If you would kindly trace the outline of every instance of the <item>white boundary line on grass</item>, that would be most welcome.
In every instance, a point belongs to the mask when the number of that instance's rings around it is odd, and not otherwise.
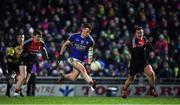
[[[180,104],[0,104],[1,105],[180,105]]]

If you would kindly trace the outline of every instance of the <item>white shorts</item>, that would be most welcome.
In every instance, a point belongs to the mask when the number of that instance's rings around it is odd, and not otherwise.
[[[70,58],[72,57],[68,58],[68,60],[67,60],[69,64],[73,65],[71,64],[74,62],[78,62],[82,64],[83,66],[85,63],[76,58]]]

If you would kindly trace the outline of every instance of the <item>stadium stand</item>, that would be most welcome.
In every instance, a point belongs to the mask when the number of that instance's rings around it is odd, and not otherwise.
[[[1,0],[0,7],[0,46],[2,54],[11,43],[12,42],[17,31],[24,33],[26,38],[30,37],[34,29],[38,28],[42,30],[44,39],[47,45],[48,51],[52,58],[59,57],[59,51],[62,44],[68,37],[71,33],[79,31],[78,27],[82,24],[81,23],[89,22],[93,25],[93,29],[92,36],[94,37],[96,44],[95,49],[95,53],[94,57],[101,62],[103,69],[98,72],[90,72],[92,76],[103,77],[126,77],[128,73],[128,64],[130,57],[130,53],[128,47],[130,37],[131,38],[133,29],[135,25],[141,25],[145,30],[146,35],[150,41],[152,41],[156,55],[150,53],[149,56],[150,61],[156,73],[157,78],[165,78],[169,79],[174,78],[180,78],[180,36],[179,17],[180,3],[175,0],[103,0],[37,0],[31,1],[17,0]],[[39,54],[39,59],[40,69],[38,75],[41,76],[58,76],[59,71],[63,69],[67,72],[72,68],[65,62],[58,64],[54,61],[51,65],[46,61]],[[3,61],[6,62],[5,55],[3,59]],[[65,55],[67,58],[68,54],[66,51]]]

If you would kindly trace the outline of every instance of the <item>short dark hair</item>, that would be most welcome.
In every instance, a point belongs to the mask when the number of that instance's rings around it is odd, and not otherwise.
[[[89,23],[84,23],[82,27],[85,28],[90,28],[88,29],[92,30],[92,25]]]
[[[140,26],[135,26],[134,30],[133,34],[134,33],[138,30],[144,29]]]
[[[42,37],[42,31],[39,30],[39,29],[35,29],[37,30],[34,30],[33,34],[34,36],[37,35],[41,35]]]
[[[25,35],[23,33],[18,31],[19,32],[15,32],[15,36],[18,37],[20,35]]]

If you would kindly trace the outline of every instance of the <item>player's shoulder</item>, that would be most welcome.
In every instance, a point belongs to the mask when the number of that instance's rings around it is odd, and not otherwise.
[[[41,44],[45,44],[45,43],[41,38],[40,42]]]
[[[76,37],[80,36],[80,33],[72,33],[71,32],[70,37]]]
[[[136,40],[138,40],[134,37],[133,37],[129,40],[131,40],[131,43],[135,43]]]
[[[12,46],[14,48],[20,45],[19,44],[17,41],[13,43]]]
[[[89,39],[93,41],[94,41],[94,38],[90,35],[89,34]]]
[[[25,40],[23,44],[23,45],[26,44],[31,43],[33,39],[32,38],[28,38],[30,39]]]
[[[92,36],[90,35],[89,34],[89,38],[93,45],[95,44],[95,42]]]
[[[80,34],[78,33],[70,33],[69,36],[68,40],[69,39],[71,41],[78,38],[79,39],[80,38]]]
[[[147,36],[143,36],[143,40],[146,41],[148,41],[148,37]]]

